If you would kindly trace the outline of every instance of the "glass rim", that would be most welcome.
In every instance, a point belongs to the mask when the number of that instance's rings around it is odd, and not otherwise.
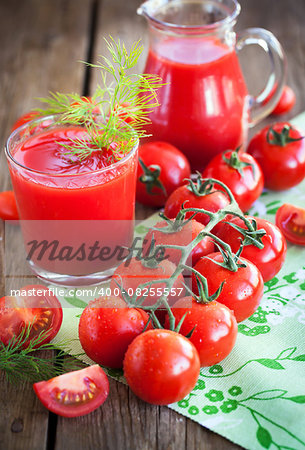
[[[223,19],[214,22],[210,24],[194,25],[185,25],[175,24],[170,22],[166,22],[156,18],[153,14],[148,11],[152,8],[148,8],[156,1],[152,0],[147,0],[137,9],[137,13],[144,16],[146,18],[154,25],[158,28],[165,29],[169,29],[174,32],[180,30],[185,32],[186,30],[195,31],[211,32],[212,31],[230,24],[235,21],[235,20],[240,13],[241,7],[238,0],[229,0],[232,4],[231,12]],[[202,3],[202,1],[194,1],[194,3]],[[158,6],[161,6],[159,1],[157,1]],[[154,14],[157,10],[157,7],[154,11]],[[215,2],[222,3],[218,0]],[[164,1],[164,5],[167,3]],[[182,0],[180,3],[184,3]]]
[[[17,128],[11,133],[6,141],[4,148],[5,153],[7,160],[14,164],[16,166],[31,173],[50,176],[56,178],[73,177],[77,177],[86,176],[94,174],[100,174],[107,171],[112,170],[116,168],[120,165],[128,161],[136,152],[138,148],[139,144],[139,137],[136,138],[135,144],[132,148],[124,157],[108,166],[95,170],[89,170],[85,172],[79,173],[74,173],[64,174],[45,171],[35,169],[28,167],[21,163],[17,161],[11,153],[9,147],[14,138],[22,131],[28,128],[33,124],[38,123],[45,121],[52,120],[54,121],[54,118],[60,116],[60,114],[55,114],[34,119],[22,125]],[[79,126],[75,124],[68,124],[58,124],[59,126],[72,125]],[[56,125],[55,121],[52,125]],[[48,129],[47,125],[45,129]]]

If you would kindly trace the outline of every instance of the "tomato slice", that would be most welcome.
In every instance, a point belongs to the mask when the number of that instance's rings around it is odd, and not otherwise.
[[[78,417],[89,413],[98,408],[107,398],[109,391],[109,383],[106,375],[102,368],[98,365],[93,365],[81,370],[71,372],[51,379],[47,381],[38,382],[33,385],[34,390],[39,399],[47,409],[61,416],[68,417]]]
[[[305,209],[289,204],[283,204],[278,210],[276,214],[276,224],[280,229],[288,241],[295,244],[305,246]]]
[[[7,345],[14,336],[18,337],[24,328],[31,324],[32,326],[29,337],[24,346],[25,349],[31,340],[39,335],[43,331],[48,331],[47,335],[45,339],[41,341],[40,345],[50,342],[57,334],[61,326],[63,315],[61,304],[55,296],[46,286],[40,285],[29,285],[20,289],[18,293],[20,295],[2,297],[0,300],[0,341]]]
[[[4,192],[0,192],[0,219],[5,220],[18,220],[19,218],[16,202],[15,196],[13,191],[2,191]]]

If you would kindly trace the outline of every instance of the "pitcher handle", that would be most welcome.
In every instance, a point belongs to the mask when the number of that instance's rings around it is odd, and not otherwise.
[[[260,121],[272,112],[280,98],[286,77],[286,58],[282,46],[272,33],[262,28],[250,28],[238,33],[236,47],[237,53],[247,45],[257,44],[267,53],[270,59],[271,67],[271,72],[265,87],[258,96],[250,96],[250,108],[249,127],[253,127]]]

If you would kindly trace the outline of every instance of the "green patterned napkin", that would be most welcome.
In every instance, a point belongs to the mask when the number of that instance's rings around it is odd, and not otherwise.
[[[239,325],[239,332],[236,345],[232,352],[222,363],[209,368],[201,369],[200,376],[195,388],[185,399],[169,406],[171,408],[219,434],[248,449],[305,449],[305,262],[305,248],[288,244],[287,258],[283,269],[276,277],[265,284],[265,294],[260,306],[253,316]],[[258,215],[273,222],[278,208],[284,203],[292,203],[299,206],[305,207],[305,181],[297,187],[280,193],[264,192],[251,211],[251,215]],[[64,308],[64,322],[56,340],[75,339],[75,344],[72,349],[74,354],[82,352],[77,336],[79,315],[89,299],[75,294],[61,298]],[[154,215],[136,228],[139,235],[146,233],[146,227],[156,222],[158,216]],[[294,124],[305,131],[305,112],[294,120]],[[108,374],[124,383],[121,371],[109,370]],[[83,360],[90,363],[89,358]]]

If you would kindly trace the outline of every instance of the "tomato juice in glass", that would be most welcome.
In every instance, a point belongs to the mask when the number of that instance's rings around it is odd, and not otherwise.
[[[93,151],[91,155],[81,160],[76,155],[70,155],[61,144],[71,144],[71,139],[83,139],[87,136],[85,128],[73,125],[62,125],[54,123],[54,118],[44,118],[25,125],[13,132],[7,142],[6,153],[15,194],[27,253],[33,270],[40,277],[57,283],[71,285],[93,284],[106,279],[120,262],[117,258],[119,248],[130,246],[133,238],[137,157],[137,143],[127,155],[114,162],[110,159],[111,151]]]
[[[241,8],[236,0],[148,0],[138,8],[138,13],[147,19],[149,28],[149,50],[144,73],[158,74],[166,85],[159,89],[158,94],[159,107],[153,110],[149,116],[152,122],[148,129],[154,140],[164,140],[176,146],[187,156],[193,169],[201,170],[216,154],[229,149],[235,149],[245,142],[249,128],[271,112],[280,97],[285,79],[285,58],[279,42],[269,31],[258,28],[249,29],[235,34],[234,27]],[[238,52],[248,44],[257,44],[269,55],[266,71],[270,65],[270,75],[265,89],[256,97],[251,96],[248,92],[238,59]],[[265,68],[257,67],[258,78]]]

